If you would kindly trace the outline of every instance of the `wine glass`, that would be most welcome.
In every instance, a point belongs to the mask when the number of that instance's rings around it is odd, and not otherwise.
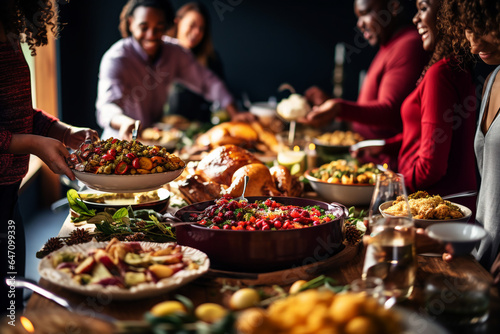
[[[412,292],[416,274],[415,231],[411,217],[403,175],[390,172],[386,172],[377,175],[375,188],[369,210],[369,218],[370,236],[366,250],[362,277],[375,276],[384,280],[384,294],[386,298],[400,300],[407,298]],[[401,215],[384,217],[380,212],[380,204],[397,200],[403,201]]]
[[[378,219],[382,218],[379,206],[385,203],[394,201],[398,199],[406,202],[402,205],[403,213],[398,216],[407,217],[411,219],[411,212],[408,203],[408,197],[404,182],[404,175],[388,171],[376,175],[376,182],[369,209],[369,224],[370,228]]]

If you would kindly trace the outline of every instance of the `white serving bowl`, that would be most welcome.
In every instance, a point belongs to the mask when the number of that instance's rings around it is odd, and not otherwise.
[[[449,223],[445,222],[440,224],[434,224],[425,228],[428,236],[445,244],[445,249],[450,253],[457,256],[460,255],[466,255],[470,253],[478,242],[486,236],[487,232],[481,226],[472,224],[456,222],[454,223]]]
[[[375,185],[355,185],[331,183],[319,180],[311,175],[311,170],[307,170],[304,175],[309,181],[314,191],[326,202],[336,202],[344,205],[345,206],[356,206],[354,205],[367,206],[370,204]]]
[[[450,219],[445,220],[433,219],[417,219],[413,218],[414,224],[416,227],[420,227],[425,228],[428,226],[438,223],[464,222],[468,222],[472,214],[471,210],[465,206],[452,202],[450,203],[458,207],[464,216],[460,218]],[[385,202],[380,205],[379,208],[380,213],[385,217],[392,217],[392,215],[386,213],[383,211],[392,205],[392,201],[388,201],[390,202]]]
[[[172,181],[182,174],[184,168],[182,168],[177,170],[151,174],[118,175],[114,174],[96,174],[74,170],[73,171],[77,179],[92,189],[105,192],[122,193],[144,192],[147,191],[155,190]]]
[[[276,104],[265,102],[257,102],[252,104],[250,107],[249,112],[254,115],[257,116],[261,123],[265,126],[269,126],[273,120],[277,115],[276,106]]]

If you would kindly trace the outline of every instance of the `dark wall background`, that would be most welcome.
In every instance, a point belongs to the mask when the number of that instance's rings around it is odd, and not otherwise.
[[[376,51],[366,43],[355,28],[356,18],[353,12],[353,1],[304,0],[200,0],[210,11],[214,45],[222,60],[227,83],[236,98],[241,101],[242,93],[246,92],[252,101],[262,101],[277,95],[278,101],[288,92],[279,94],[277,90],[281,83],[289,82],[300,93],[313,84],[318,85],[331,93],[336,43],[343,42],[346,46],[346,55],[344,69],[343,97],[350,100],[356,100],[359,84],[358,80],[360,71],[367,69]],[[120,38],[118,30],[119,15],[126,0],[79,0],[60,5],[60,20],[66,23],[58,41],[60,68],[61,118],[71,124],[99,129],[95,120],[95,105],[97,86],[97,79],[100,60],[105,51]],[[479,60],[477,70],[480,84],[492,69]],[[171,0],[175,10],[189,0]],[[415,1],[405,1],[411,11],[415,11]]]
[[[246,92],[252,101],[262,101],[273,95],[280,98],[277,89],[281,83],[288,82],[300,93],[315,83],[328,91],[332,91],[332,75],[334,64],[335,45],[339,42],[347,42],[350,46],[345,65],[344,98],[353,99],[357,97],[359,71],[367,68],[375,52],[373,48],[356,42],[355,18],[352,7],[352,1],[302,0],[275,1],[257,0],[201,0],[208,8],[211,14],[214,45],[222,59],[227,82],[236,99],[241,99],[241,93]],[[61,118],[71,124],[98,128],[95,119],[95,104],[99,63],[103,54],[120,36],[117,28],[121,9],[126,1],[84,0],[60,4],[60,20],[66,23],[58,41],[60,65]],[[173,0],[175,10],[188,1]]]

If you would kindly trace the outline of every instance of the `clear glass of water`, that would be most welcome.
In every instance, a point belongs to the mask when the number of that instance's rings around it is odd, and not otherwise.
[[[417,267],[415,245],[415,232],[411,218],[405,217],[380,217],[374,218],[372,222],[370,239],[366,249],[362,277],[378,277],[382,279],[384,283],[384,294],[385,298],[395,298],[399,301],[403,300],[410,296],[413,290],[416,275]]]

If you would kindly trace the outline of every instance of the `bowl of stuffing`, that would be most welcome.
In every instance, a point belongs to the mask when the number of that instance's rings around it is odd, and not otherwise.
[[[436,223],[464,222],[468,222],[473,212],[465,206],[445,200],[439,195],[430,195],[424,191],[419,191],[408,196],[408,202],[415,226],[424,228]],[[400,216],[404,215],[406,203],[403,199],[399,198],[394,201],[382,203],[379,208],[380,212],[384,217]]]

